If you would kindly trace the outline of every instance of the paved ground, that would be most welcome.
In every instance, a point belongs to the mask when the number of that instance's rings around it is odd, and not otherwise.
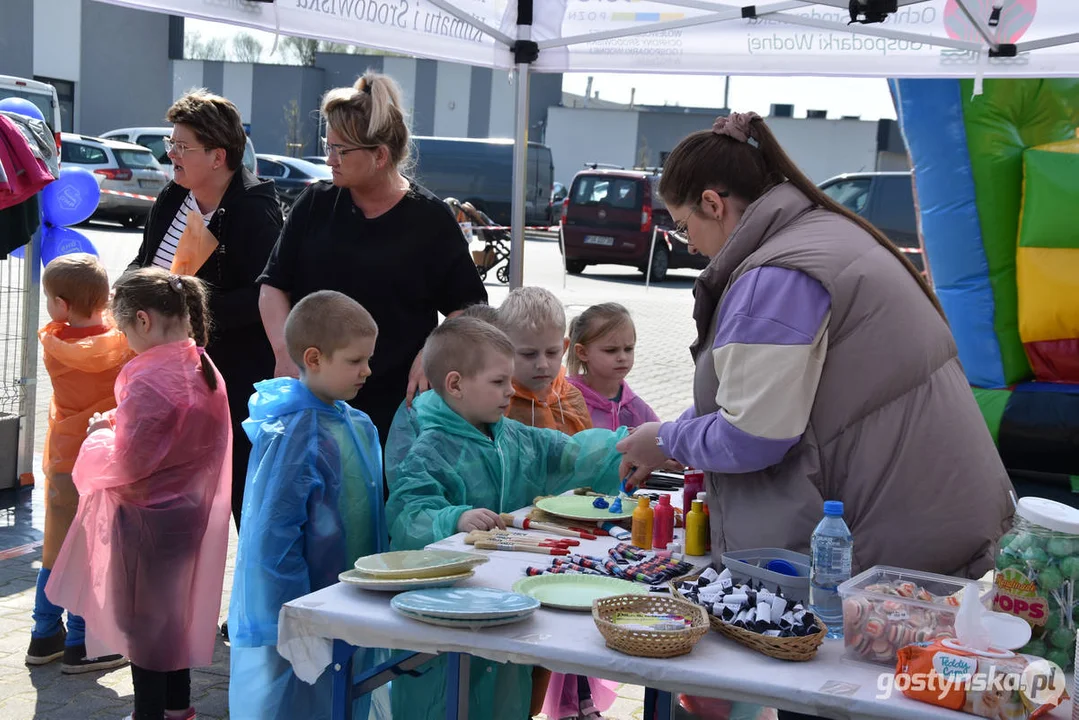
[[[40,561],[42,514],[40,489],[0,497],[0,720],[85,720],[101,718],[119,719],[131,710],[132,689],[129,669],[81,676],[61,676],[58,663],[30,670],[23,662],[30,631],[35,581]],[[629,380],[636,392],[649,402],[662,418],[674,418],[691,403],[692,368],[687,348],[694,336],[691,289],[694,272],[673,270],[668,280],[645,290],[642,276],[633,269],[610,266],[591,268],[582,276],[563,278],[557,242],[548,237],[530,239],[525,250],[525,282],[550,288],[563,300],[571,317],[595,302],[619,301],[633,312],[638,332],[637,362]],[[203,720],[220,720],[227,717],[228,647],[219,639],[214,665],[193,672],[193,700]],[[136,253],[142,234],[106,225],[94,225],[82,229],[92,238],[114,280]],[[641,688],[622,686],[618,700],[607,716],[619,720],[641,717]],[[37,405],[37,448],[41,452],[51,389],[44,368],[39,366]],[[501,301],[508,290],[493,281],[493,272],[487,285],[492,305]],[[223,608],[227,607],[235,545],[235,534],[231,539]],[[46,318],[43,299],[41,309],[43,323]]]

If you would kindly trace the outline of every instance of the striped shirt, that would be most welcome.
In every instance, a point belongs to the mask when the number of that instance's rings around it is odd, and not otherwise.
[[[193,194],[189,192],[165,234],[156,252],[152,265],[168,270],[171,268],[178,245],[179,240],[186,226],[189,213],[193,211],[203,216],[204,222],[208,222],[214,211],[202,215]]]

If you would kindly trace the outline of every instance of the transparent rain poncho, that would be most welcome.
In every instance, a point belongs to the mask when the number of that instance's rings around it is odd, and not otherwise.
[[[330,717],[330,673],[324,673],[313,686],[299,680],[276,650],[279,612],[284,603],[337,582],[337,574],[351,567],[358,557],[383,551],[386,544],[381,455],[377,432],[367,415],[341,402],[331,406],[315,397],[298,379],[280,378],[259,383],[249,403],[250,417],[243,425],[253,444],[246,485],[229,620],[231,647],[230,716],[236,719],[302,718],[316,720]],[[356,673],[370,667],[381,655],[374,649],[359,649],[353,662]],[[365,696],[354,705],[354,717],[366,719],[371,697]]]
[[[570,437],[559,431],[530,427],[506,418],[490,427],[493,438],[472,426],[452,410],[435,392],[429,390],[416,398],[411,409],[400,407],[388,437],[386,453],[390,493],[387,505],[392,549],[418,549],[456,533],[460,514],[474,508],[483,508],[508,513],[531,504],[537,496],[557,494],[579,486],[590,486],[598,492],[617,492],[619,486],[617,442],[627,434],[627,430],[587,430]],[[469,711],[477,718],[523,718],[529,715],[532,667],[498,663],[472,658]],[[392,682],[393,717],[415,720],[445,717],[445,660],[440,658],[433,660],[421,678],[401,676]]]

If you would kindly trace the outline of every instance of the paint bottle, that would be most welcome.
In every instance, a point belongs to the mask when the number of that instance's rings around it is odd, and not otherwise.
[[[685,545],[685,555],[690,556],[702,556],[706,554],[706,537],[707,533],[706,518],[700,500],[693,500],[686,522]]]
[[[687,468],[684,478],[683,493],[682,499],[683,501],[683,515],[687,517],[691,509],[691,502],[696,499],[698,493],[704,490],[704,472],[691,468]]]
[[[649,550],[652,546],[653,511],[650,505],[650,500],[647,496],[643,496],[638,499],[638,507],[633,511],[632,520],[632,544],[636,547]]]
[[[674,525],[674,509],[671,504],[669,495],[664,494],[659,497],[658,504],[654,511],[652,546],[657,549],[666,549],[667,545],[673,541]]]
[[[705,527],[706,551],[711,552],[710,527],[710,511],[707,502],[707,496],[706,492],[698,492],[697,499],[701,502],[705,517]]]

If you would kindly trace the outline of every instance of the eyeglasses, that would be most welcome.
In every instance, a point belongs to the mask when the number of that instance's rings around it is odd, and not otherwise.
[[[380,145],[372,145],[350,146],[338,144],[330,144],[325,136],[322,140],[323,145],[326,149],[328,156],[335,154],[339,157],[343,157],[352,152],[359,150],[370,150],[377,149]]]
[[[668,231],[669,236],[678,241],[688,245],[690,241],[688,227],[688,218],[687,219],[677,222],[673,230]],[[720,198],[726,198],[730,196],[730,191],[725,191],[713,190]],[[691,214],[697,211],[699,207],[699,202],[693,205],[691,209]]]
[[[174,150],[177,157],[182,159],[185,153],[192,150],[198,150],[207,151],[212,149],[205,147],[195,147],[189,146],[182,142],[176,142],[170,137],[164,137],[163,142],[166,154],[171,154]]]

